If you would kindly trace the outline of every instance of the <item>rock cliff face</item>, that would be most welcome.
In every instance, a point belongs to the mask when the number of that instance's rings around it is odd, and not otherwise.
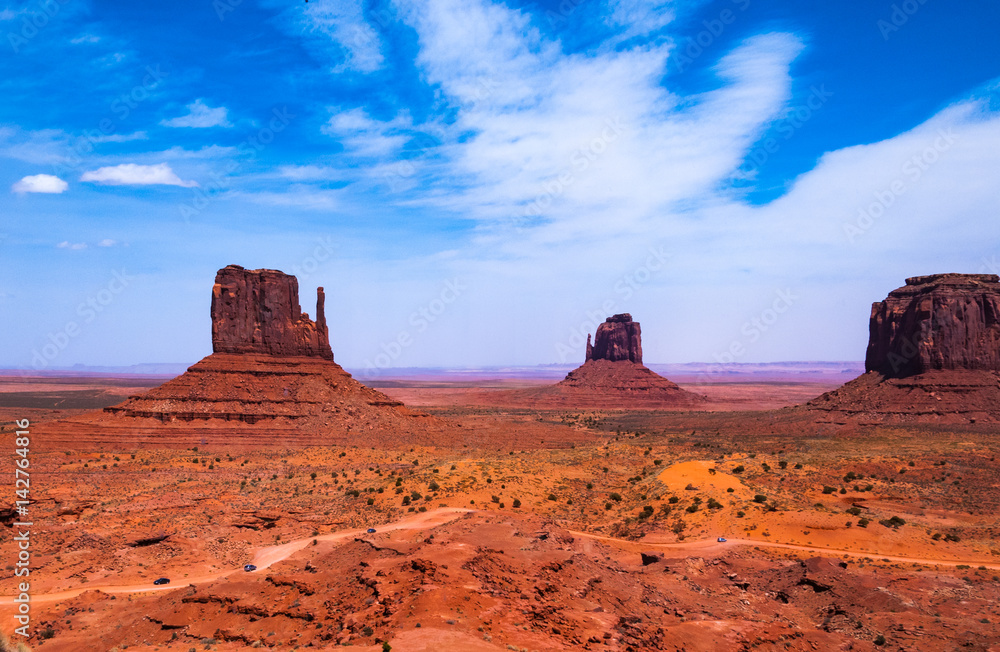
[[[302,313],[298,300],[298,286],[296,277],[274,270],[247,270],[237,265],[230,265],[218,271],[213,288],[211,309],[213,352],[220,353],[255,354],[315,357],[333,361],[324,309],[325,294],[322,287],[317,289],[317,318],[314,323],[306,313]]]
[[[836,423],[937,422],[1000,422],[1000,276],[984,274],[937,274],[906,279],[906,286],[893,290],[884,301],[874,303],[869,325],[870,337],[866,355],[866,374],[809,402],[805,408],[827,413],[824,421]]]
[[[586,360],[630,361],[642,365],[641,331],[639,323],[633,321],[630,314],[624,313],[607,318],[605,322],[598,326],[592,347],[588,335],[588,340]]]
[[[126,442],[131,446],[189,446],[200,443],[281,446],[358,442],[377,443],[408,441],[453,441],[460,433],[436,418],[409,410],[400,402],[357,381],[333,361],[325,318],[323,288],[318,291],[316,323],[300,310],[296,277],[273,270],[248,270],[232,264],[216,273],[211,306],[213,353],[189,368],[186,373],[117,405],[52,424],[46,432],[53,445],[83,448]]]
[[[884,301],[873,304],[869,328],[870,338],[866,356],[866,370],[878,372],[886,377],[902,378],[935,370],[975,370],[1000,371],[1000,276],[984,274],[937,274],[906,279],[906,285],[891,292]]]

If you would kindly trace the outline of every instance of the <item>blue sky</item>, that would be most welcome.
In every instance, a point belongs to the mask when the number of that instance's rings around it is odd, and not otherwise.
[[[298,274],[304,310],[314,314],[315,287],[325,286],[334,356],[349,368],[546,364],[581,360],[586,333],[609,313],[628,311],[642,324],[649,362],[861,360],[871,304],[912,276],[931,272],[1000,272],[1000,44],[1000,7],[988,0],[880,2],[561,0],[495,2],[488,0],[207,0],[160,3],[37,0],[0,6],[0,290],[1,366],[39,368],[193,361],[210,352],[209,292],[216,269],[232,263]]]

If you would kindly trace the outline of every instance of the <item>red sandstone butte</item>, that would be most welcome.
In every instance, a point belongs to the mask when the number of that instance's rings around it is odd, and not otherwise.
[[[333,361],[333,354],[330,346],[324,308],[325,295],[322,286],[317,289],[317,318],[314,323],[306,313],[302,312],[298,302],[298,283],[296,277],[271,269],[247,270],[237,265],[230,265],[218,271],[213,288],[211,308],[213,352],[218,353],[259,354],[290,356],[318,357]]]
[[[521,401],[539,407],[688,407],[704,402],[705,397],[682,389],[674,383],[650,370],[642,364],[641,330],[639,322],[634,322],[629,313],[613,315],[599,325],[592,343],[588,335],[585,363],[569,373],[566,378],[553,386],[505,394],[504,398]]]
[[[869,328],[870,338],[866,356],[866,371],[879,371],[883,376],[900,378],[935,370],[977,370],[1000,371],[1000,276],[989,274],[937,274],[906,279],[906,285],[891,292],[885,300],[873,304]]]
[[[438,419],[410,411],[401,403],[359,382],[334,362],[325,318],[323,288],[318,289],[316,323],[300,310],[296,277],[274,270],[248,270],[232,264],[217,272],[211,303],[213,353],[174,379],[112,407],[46,425],[46,439],[52,446],[68,448],[101,447],[110,444],[184,447],[199,443],[237,443],[258,446],[276,446],[351,443],[447,442],[455,435],[451,426]]]
[[[585,360],[627,361],[642,365],[641,331],[639,322],[634,322],[630,314],[624,313],[607,318],[605,322],[598,326],[593,345],[588,333],[587,351]]]
[[[805,408],[826,413],[820,420],[836,423],[859,422],[933,422],[948,423],[1000,421],[1000,279],[997,275],[948,273],[908,278],[905,286],[892,291],[885,300],[873,304],[870,322],[865,374],[839,388],[809,402]]]

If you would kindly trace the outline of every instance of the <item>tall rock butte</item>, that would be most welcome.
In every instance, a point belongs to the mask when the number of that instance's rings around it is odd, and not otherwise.
[[[639,323],[633,321],[630,314],[624,313],[607,318],[605,322],[598,326],[593,345],[591,345],[591,338],[588,333],[586,360],[628,361],[642,365],[641,329]]]
[[[213,288],[211,308],[213,352],[244,354],[255,353],[282,356],[306,356],[333,360],[325,316],[325,295],[322,286],[317,289],[316,322],[310,320],[308,314],[302,313],[298,300],[298,283],[296,277],[271,269],[247,270],[237,265],[230,265],[218,271]]]
[[[707,400],[702,396],[682,389],[676,384],[645,367],[642,362],[641,327],[628,312],[611,316],[598,326],[593,340],[588,336],[585,360],[583,365],[572,371],[559,383],[535,392],[537,405],[612,407],[627,406],[638,407],[690,406]]]
[[[989,274],[966,274],[947,273],[907,278],[905,286],[892,291],[885,300],[873,303],[869,326],[869,341],[866,353],[866,374],[808,403],[807,408],[826,412],[832,422],[860,421],[881,422],[932,421],[945,423],[987,421],[1000,421],[1000,276]]]
[[[314,444],[447,443],[456,433],[440,419],[411,411],[401,403],[357,381],[333,361],[325,314],[323,288],[318,288],[316,322],[300,310],[297,278],[275,270],[248,270],[232,264],[218,271],[211,295],[212,353],[188,369],[184,374],[114,407],[53,423],[47,432],[50,441],[72,448],[102,447],[110,443],[134,446],[189,446],[193,444],[233,444],[264,446],[310,445]]]

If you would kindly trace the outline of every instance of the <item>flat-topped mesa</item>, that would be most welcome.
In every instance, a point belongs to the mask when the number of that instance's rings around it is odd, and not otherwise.
[[[247,270],[237,265],[230,265],[218,271],[213,288],[211,309],[213,353],[259,354],[316,357],[332,361],[333,354],[330,346],[324,308],[325,295],[322,286],[317,291],[317,318],[315,322],[299,306],[297,278],[279,271],[266,269]]]
[[[630,361],[642,365],[641,335],[640,324],[633,321],[630,314],[624,313],[607,318],[605,322],[599,325],[592,345],[588,334],[586,360]]]
[[[950,273],[907,278],[905,286],[892,291],[885,300],[873,304],[869,327],[870,337],[866,355],[866,371],[875,371],[889,378],[903,378],[936,370],[967,370],[1000,371],[1000,277],[992,274],[959,274]]]

